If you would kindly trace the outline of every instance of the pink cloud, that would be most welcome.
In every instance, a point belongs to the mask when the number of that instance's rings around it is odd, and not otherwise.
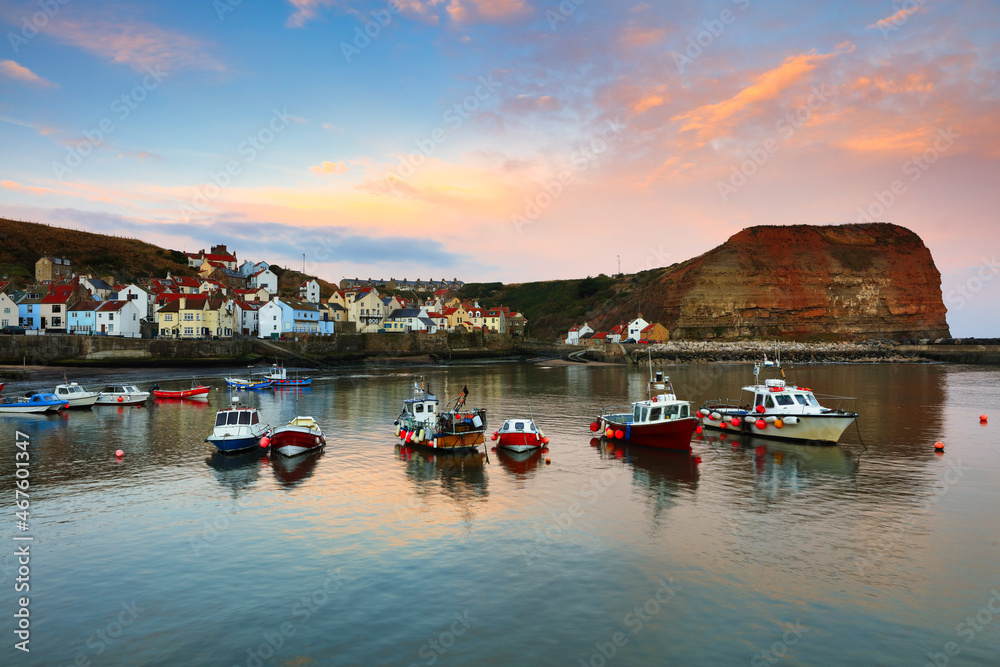
[[[74,21],[61,17],[59,21],[52,21],[46,29],[47,33],[57,39],[118,64],[123,64],[141,72],[149,67],[176,70],[183,69],[190,70],[223,71],[225,67],[210,55],[205,45],[197,39],[183,34],[169,31],[141,21]]]
[[[44,87],[58,87],[58,85],[39,76],[26,67],[23,66],[12,60],[0,60],[0,74],[16,80]]]
[[[495,22],[524,17],[533,11],[524,0],[450,0],[447,10],[453,21],[457,23],[468,23],[477,21],[488,22]]]
[[[330,7],[334,5],[334,0],[288,0],[290,4],[294,7],[294,12],[286,21],[285,26],[291,28],[299,28],[304,26],[307,22],[316,18],[320,9]]]

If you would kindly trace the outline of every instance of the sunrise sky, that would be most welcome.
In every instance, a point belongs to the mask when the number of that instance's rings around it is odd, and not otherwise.
[[[747,225],[889,221],[911,228],[927,242],[938,266],[953,335],[1000,336],[1000,236],[995,219],[1000,201],[1000,6],[997,2],[941,1],[807,3],[721,0],[703,3],[578,0],[335,0],[134,2],[38,0],[0,4],[0,216],[139,238],[189,252],[224,242],[241,257],[300,267],[331,281],[354,276],[517,282],[615,273],[663,266],[704,253]]]

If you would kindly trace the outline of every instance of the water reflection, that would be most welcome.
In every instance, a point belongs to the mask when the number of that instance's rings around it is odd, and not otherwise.
[[[317,450],[311,451],[301,455],[290,457],[278,454],[272,454],[270,458],[270,465],[276,479],[283,488],[290,490],[300,486],[313,475],[318,463],[325,451],[325,446]]]
[[[424,448],[418,448],[396,445],[395,450],[398,456],[405,464],[405,473],[417,487],[418,494],[424,495],[435,482],[439,483],[444,495],[457,501],[471,511],[470,505],[471,501],[488,498],[487,479],[485,468],[485,455],[481,452],[460,453],[456,452],[438,454]]]
[[[842,477],[853,477],[857,472],[860,465],[861,454],[854,454],[840,446],[815,446],[758,438],[748,435],[735,437],[725,434],[699,435],[694,442],[701,442],[712,447],[717,451],[729,450],[754,457],[757,475],[766,473],[774,468],[783,471],[785,477],[790,477],[793,471],[797,479],[800,475],[826,475]]]
[[[220,485],[231,490],[234,498],[244,491],[252,487],[258,480],[262,466],[262,461],[266,461],[261,452],[255,449],[231,454],[224,454],[217,451],[206,459],[207,465],[212,468],[216,478]]]
[[[603,459],[620,461],[631,468],[633,484],[638,491],[650,501],[653,509],[654,519],[658,519],[664,511],[674,506],[682,496],[692,495],[697,488],[699,477],[699,458],[688,453],[615,443],[593,437],[591,444]]]
[[[534,475],[543,462],[543,450],[539,448],[523,452],[517,452],[509,450],[505,448],[497,448],[495,455],[496,459],[504,469],[511,473],[517,478],[522,480]]]

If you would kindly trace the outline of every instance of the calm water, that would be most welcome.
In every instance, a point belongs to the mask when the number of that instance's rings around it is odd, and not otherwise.
[[[977,419],[985,411],[1000,425],[1000,369],[908,364],[799,366],[789,378],[822,393],[856,396],[864,448],[853,427],[837,447],[822,448],[696,439],[692,457],[642,449],[595,446],[587,425],[598,407],[642,399],[646,371],[622,367],[497,365],[420,369],[440,395],[455,396],[468,384],[471,403],[488,407],[493,425],[510,416],[533,415],[551,439],[550,452],[523,459],[491,451],[489,462],[400,451],[391,423],[413,382],[410,369],[322,376],[306,391],[251,394],[271,424],[309,413],[324,425],[331,445],[319,456],[272,462],[256,453],[222,459],[204,439],[229,395],[216,377],[209,405],[161,403],[143,409],[103,407],[59,417],[0,417],[0,468],[8,527],[0,568],[4,665],[563,665],[1000,665],[1000,468],[1000,439]],[[679,393],[695,402],[727,395],[749,380],[749,365],[665,366]],[[14,651],[14,535],[31,535],[31,654]],[[13,485],[15,428],[30,435],[31,514],[29,532],[14,529]],[[933,453],[937,439],[947,444],[945,455]]]

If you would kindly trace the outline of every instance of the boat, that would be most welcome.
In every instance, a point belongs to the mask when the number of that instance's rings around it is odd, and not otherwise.
[[[474,449],[486,444],[487,410],[482,408],[465,408],[465,402],[469,392],[467,386],[463,388],[463,392],[443,412],[438,410],[438,398],[425,387],[423,380],[414,383],[413,397],[404,400],[402,411],[394,422],[397,436],[407,444],[427,447],[443,451],[458,451]]]
[[[249,376],[245,379],[228,377],[224,379],[228,388],[241,389],[264,389],[272,386],[273,381],[265,377],[259,380],[254,380],[252,376],[252,366],[248,366],[249,372]]]
[[[123,384],[116,385],[107,385],[99,394],[95,405],[140,405],[145,403],[150,396],[149,392],[140,391],[135,385]]]
[[[38,393],[27,397],[11,397],[4,399],[0,403],[0,414],[9,413],[33,413],[56,412],[68,406],[68,402],[52,393]]]
[[[264,374],[264,378],[272,381],[274,386],[278,387],[293,386],[300,386],[311,385],[312,381],[312,377],[300,378],[288,378],[286,368],[277,364],[272,364],[268,373]]]
[[[679,451],[691,451],[691,439],[698,425],[698,420],[688,401],[679,400],[668,377],[658,370],[653,377],[651,368],[651,376],[647,388],[647,399],[633,403],[630,412],[618,412],[623,408],[605,407],[591,424],[590,428],[608,440],[620,441],[626,443]]]
[[[491,436],[492,440],[497,441],[497,446],[517,452],[524,452],[538,449],[547,444],[549,440],[540,429],[538,429],[533,419],[509,419]]]
[[[94,405],[98,399],[99,393],[89,391],[75,382],[61,384],[56,386],[53,393],[59,398],[67,401],[69,408],[88,408]]]
[[[5,383],[1,382],[0,383],[0,392],[2,392],[5,385]]]
[[[190,389],[176,390],[160,390],[158,383],[154,385],[152,393],[154,397],[159,398],[188,399],[193,398],[204,397],[210,392],[210,387],[205,385],[196,384],[192,380],[192,385]]]
[[[704,428],[804,444],[831,445],[836,444],[844,432],[857,418],[857,413],[824,407],[810,388],[789,384],[780,365],[780,352],[774,360],[768,360],[765,354],[763,361],[755,363],[753,384],[743,387],[741,399],[735,400],[718,399],[706,402],[698,412]],[[781,378],[760,378],[763,369],[780,370]],[[846,399],[848,397],[829,397]]]
[[[222,409],[217,412],[213,433],[204,440],[211,443],[221,452],[225,453],[242,451],[261,445],[261,440],[267,433],[270,427],[260,419],[257,408],[240,406],[238,397],[233,397],[231,406]]]
[[[275,428],[269,435],[271,449],[286,456],[294,456],[323,447],[326,441],[322,430],[313,417],[309,416],[295,416],[288,424]]]
[[[302,456],[286,457],[274,457],[269,462],[273,475],[281,487],[287,490],[293,489],[305,483],[313,474],[319,461],[324,456],[324,450],[320,448],[315,448]]]

